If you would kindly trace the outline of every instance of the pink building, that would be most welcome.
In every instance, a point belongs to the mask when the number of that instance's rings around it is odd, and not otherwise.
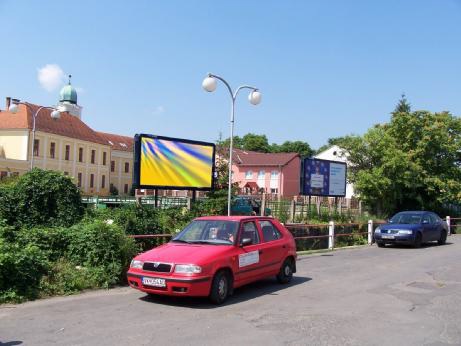
[[[298,153],[263,153],[234,149],[233,154],[233,163],[232,167],[233,175],[233,181],[238,183],[242,193],[254,194],[262,192],[275,194],[287,197],[298,195],[300,187],[300,169],[301,161]]]

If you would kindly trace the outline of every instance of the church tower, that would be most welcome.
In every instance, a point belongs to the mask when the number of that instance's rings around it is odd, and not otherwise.
[[[59,111],[69,112],[70,114],[75,116],[81,119],[81,115],[82,107],[77,104],[77,93],[75,89],[71,84],[71,75],[69,75],[69,79],[68,84],[61,89],[60,94],[60,100],[57,106]]]

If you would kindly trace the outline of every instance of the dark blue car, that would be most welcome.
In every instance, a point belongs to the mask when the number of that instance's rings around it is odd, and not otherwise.
[[[427,211],[407,211],[397,213],[390,219],[388,223],[377,227],[374,233],[375,240],[378,247],[383,247],[387,244],[402,244],[411,245],[415,247],[420,247],[422,243],[433,241],[437,241],[439,245],[445,244],[448,233],[448,226],[437,214]]]

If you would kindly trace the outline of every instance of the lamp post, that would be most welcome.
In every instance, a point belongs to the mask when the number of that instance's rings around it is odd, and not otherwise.
[[[34,169],[33,168],[34,159],[35,139],[36,123],[36,119],[39,113],[42,109],[48,109],[52,110],[51,115],[52,119],[59,119],[60,117],[60,111],[53,107],[44,106],[40,106],[32,115],[33,119],[32,136],[32,146],[31,157],[30,170]],[[19,101],[14,101],[9,108],[9,111],[14,114],[18,112],[18,105],[20,104],[24,105],[32,112],[33,110],[31,106],[27,103]]]
[[[250,89],[251,91],[248,97],[250,103],[257,106],[261,101],[261,94],[257,88],[251,86],[245,85],[239,86],[234,92],[226,80],[219,76],[209,73],[202,83],[202,86],[206,91],[211,92],[215,91],[217,86],[217,80],[219,80],[225,84],[230,94],[232,101],[231,106],[230,129],[230,141],[229,152],[228,173],[229,177],[228,188],[228,216],[232,215],[231,214],[231,201],[232,179],[232,162],[233,140],[234,123],[235,107],[235,101],[238,94],[240,90],[245,89]]]

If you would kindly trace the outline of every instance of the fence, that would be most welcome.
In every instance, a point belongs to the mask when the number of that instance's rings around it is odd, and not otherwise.
[[[260,211],[264,211],[268,207],[271,211],[271,215],[279,219],[284,222],[306,222],[314,218],[327,221],[332,215],[352,216],[362,215],[362,209],[361,202],[356,199],[317,197],[297,196],[291,199],[282,199],[276,195],[266,194],[256,195],[248,196],[258,201],[262,206]],[[155,205],[159,208],[163,209],[171,207],[185,207],[190,209],[192,201],[190,197],[159,196],[147,195],[138,197],[130,196],[82,196],[82,203],[98,207],[113,206],[138,203],[140,204]],[[201,197],[198,199],[203,199],[206,197]]]
[[[353,245],[371,245],[374,241],[373,233],[375,228],[382,223],[370,220],[366,223],[336,223],[332,220],[327,224],[286,224],[285,226],[292,234],[296,243],[297,251],[316,250],[340,248]],[[141,246],[143,250],[163,244],[173,236],[170,234],[161,234],[157,235],[130,235],[129,237],[133,238],[141,242]],[[447,215],[446,220],[449,227],[450,233],[461,233],[457,229],[461,229],[461,218],[452,218]],[[146,242],[146,238],[154,241],[152,242]]]
[[[333,249],[337,247],[341,247],[359,244],[372,244],[373,238],[373,227],[379,223],[374,223],[371,219],[366,224],[336,224],[332,221],[328,224],[288,224],[284,226],[291,232],[295,240],[298,251],[321,249]],[[163,244],[173,237],[171,234],[152,234],[150,235],[129,235],[128,237],[133,238],[139,242],[142,249],[145,250]]]

